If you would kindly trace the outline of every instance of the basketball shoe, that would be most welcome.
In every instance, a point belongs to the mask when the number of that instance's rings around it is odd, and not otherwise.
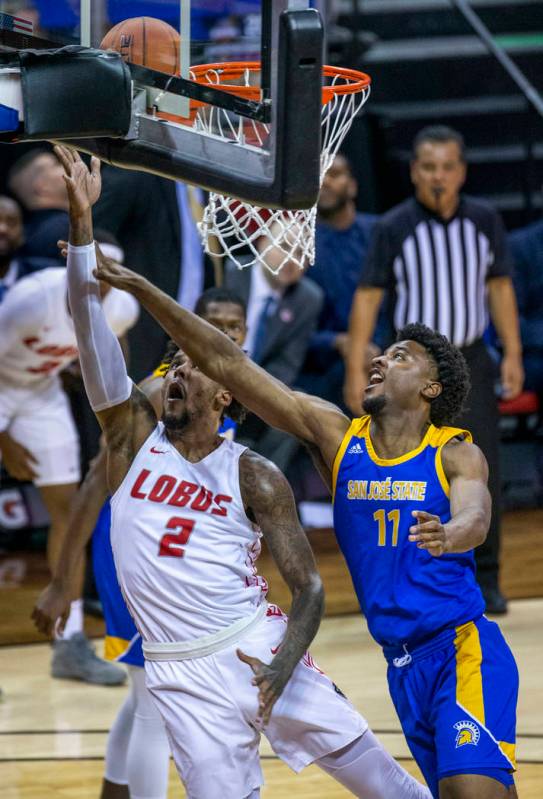
[[[108,685],[123,685],[127,678],[126,673],[121,667],[101,659],[96,655],[93,647],[83,632],[79,632],[66,639],[56,640],[53,644],[53,654],[51,666],[51,676],[55,678],[79,680],[95,684]]]

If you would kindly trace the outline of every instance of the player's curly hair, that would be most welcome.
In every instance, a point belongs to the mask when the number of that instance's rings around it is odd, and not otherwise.
[[[436,426],[450,425],[462,412],[471,386],[468,367],[465,358],[458,348],[451,344],[445,336],[420,323],[407,325],[398,332],[397,340],[412,340],[424,347],[435,364],[438,372],[438,379],[442,386],[442,391],[440,395],[431,401],[430,420]]]

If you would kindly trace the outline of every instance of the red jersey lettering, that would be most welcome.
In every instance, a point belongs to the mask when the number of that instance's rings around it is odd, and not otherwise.
[[[147,495],[146,493],[142,493],[140,490],[147,479],[151,473],[148,469],[143,469],[137,478],[131,490],[130,495],[134,498],[141,499],[145,499]]]
[[[163,475],[158,478],[147,498],[151,501],[159,503],[164,502],[171,493],[177,482],[176,478],[170,475]]]
[[[227,508],[223,507],[222,503],[228,503],[232,502],[232,497],[225,495],[219,494],[214,497],[213,502],[215,506],[211,511],[212,515],[223,516],[227,516]]]
[[[177,507],[183,507],[187,505],[191,498],[198,488],[197,484],[183,480],[179,484],[174,493],[168,501],[168,504]]]
[[[166,529],[171,530],[179,530],[179,532],[165,534],[162,538],[159,545],[159,556],[177,557],[179,558],[184,557],[185,551],[180,547],[187,543],[193,530],[195,523],[194,521],[174,517],[167,522]]]
[[[201,487],[198,494],[191,504],[191,508],[194,510],[204,512],[208,510],[212,502],[213,496],[211,491],[205,487]]]

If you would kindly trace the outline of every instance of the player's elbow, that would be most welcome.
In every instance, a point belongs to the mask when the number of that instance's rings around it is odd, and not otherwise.
[[[472,529],[473,547],[474,548],[484,543],[487,537],[490,525],[490,511],[482,510],[482,509],[477,512]]]
[[[300,597],[303,601],[305,605],[312,604],[320,619],[324,612],[325,595],[322,580],[317,571],[309,575],[297,588],[293,593],[299,593]]]

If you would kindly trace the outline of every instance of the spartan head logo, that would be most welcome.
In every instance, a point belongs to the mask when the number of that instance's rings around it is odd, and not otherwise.
[[[480,736],[480,731],[477,725],[471,721],[467,720],[457,722],[453,725],[455,730],[457,730],[456,741],[456,748],[471,744],[472,745],[477,746]]]

